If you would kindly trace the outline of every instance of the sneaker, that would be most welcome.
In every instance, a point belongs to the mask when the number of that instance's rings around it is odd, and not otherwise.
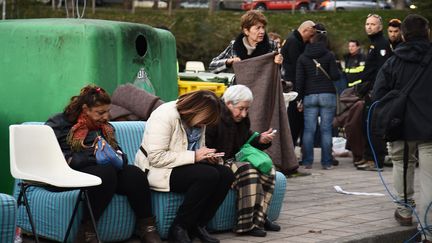
[[[383,169],[381,168],[379,168],[375,166],[375,162],[373,161],[367,161],[366,163],[361,165],[357,166],[357,170],[372,171],[383,171]]]
[[[412,211],[408,208],[402,207],[398,207],[395,211],[394,216],[396,221],[402,226],[412,226]]]
[[[332,166],[325,166],[321,169],[326,170],[331,170],[335,168]]]
[[[312,169],[312,165],[306,165],[305,164],[304,169]]]

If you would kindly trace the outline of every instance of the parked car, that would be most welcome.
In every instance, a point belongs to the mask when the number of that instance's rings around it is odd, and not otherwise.
[[[326,0],[321,3],[321,4],[319,8],[321,10],[331,11],[332,10],[347,10],[360,9],[369,8],[390,9],[392,8],[390,4],[389,5],[386,1],[378,0],[335,0],[337,1],[331,0]]]
[[[187,1],[182,1],[180,4],[180,8],[208,8],[209,6],[209,0],[185,0]]]
[[[310,0],[221,0],[219,4],[220,9],[235,9],[248,10],[255,9],[263,11],[268,10],[290,10],[294,7],[295,9],[302,10],[310,10]]]

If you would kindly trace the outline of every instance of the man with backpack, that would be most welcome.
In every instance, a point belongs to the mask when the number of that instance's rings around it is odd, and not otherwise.
[[[393,55],[382,67],[377,76],[373,89],[372,99],[381,101],[375,105],[383,107],[386,98],[382,99],[391,91],[399,90],[401,95],[406,95],[405,107],[398,107],[405,110],[401,117],[402,125],[397,132],[398,136],[389,140],[398,139],[391,143],[389,152],[394,165],[393,170],[394,185],[399,203],[394,215],[396,220],[402,225],[412,225],[412,215],[415,204],[413,199],[414,189],[414,172],[416,160],[416,150],[418,150],[418,159],[420,166],[420,189],[421,197],[418,209],[420,222],[424,229],[423,242],[432,242],[432,232],[426,229],[432,225],[432,210],[428,207],[432,200],[432,114],[431,110],[432,98],[430,92],[432,85],[430,78],[432,74],[432,47],[430,41],[430,30],[428,20],[420,15],[411,14],[406,17],[401,26],[402,36],[405,42],[400,44],[395,50]],[[390,125],[384,128],[389,131]],[[386,133],[387,138],[392,135]],[[398,100],[400,96],[393,99]]]

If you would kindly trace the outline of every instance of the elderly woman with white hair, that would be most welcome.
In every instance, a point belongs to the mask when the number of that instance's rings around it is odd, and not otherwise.
[[[273,167],[269,174],[262,173],[254,167],[249,162],[239,161],[235,161],[235,155],[253,133],[250,129],[250,121],[248,115],[249,108],[253,99],[252,91],[244,85],[233,85],[226,90],[222,98],[220,121],[216,126],[209,127],[206,132],[206,145],[226,154],[222,158],[224,165],[229,166],[235,175],[235,180],[232,186],[237,192],[237,222],[233,232],[260,237],[266,237],[266,231],[279,231],[281,227],[267,219],[267,210],[273,194],[275,182],[275,171]],[[263,132],[251,142],[251,145],[262,150],[270,147],[274,135],[271,128]]]

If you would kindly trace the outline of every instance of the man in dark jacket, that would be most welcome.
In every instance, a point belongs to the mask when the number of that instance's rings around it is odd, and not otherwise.
[[[304,50],[307,43],[308,43],[315,33],[315,22],[308,20],[303,22],[300,26],[289,35],[281,49],[281,53],[283,57],[283,61],[282,68],[283,66],[282,75],[283,79],[286,81],[292,82],[294,91],[296,87],[295,83],[296,73],[296,66],[297,60]],[[288,108],[288,117],[294,146],[296,145],[297,141],[300,136],[303,129],[303,114],[297,110],[297,105],[292,101]]]
[[[369,49],[369,53],[367,54],[364,72],[363,71],[362,83],[356,86],[359,96],[364,98],[365,102],[364,121],[364,133],[367,138],[368,134],[366,134],[366,127],[367,123],[366,121],[369,108],[371,104],[370,93],[373,87],[377,73],[387,59],[391,56],[392,52],[388,41],[384,38],[382,30],[383,28],[382,20],[380,16],[375,14],[369,14],[366,20],[365,26],[365,30],[371,42]],[[355,162],[357,169],[371,171],[381,170],[383,167],[384,159],[386,152],[386,145],[384,141],[373,134],[370,134],[378,162],[378,167],[376,167],[368,139],[366,139],[365,149],[362,160]]]
[[[401,21],[398,19],[391,19],[388,24],[387,32],[390,45],[392,51],[394,51],[399,44],[402,43],[401,28]]]
[[[432,74],[432,61],[430,61],[432,48],[429,38],[430,31],[428,20],[420,15],[411,14],[406,17],[401,26],[402,33],[405,43],[400,44],[395,51],[393,56],[384,64],[377,76],[376,82],[373,89],[373,100],[379,100],[390,91],[394,89],[400,90],[409,82],[411,78],[419,69],[422,65],[423,72],[415,82],[413,87],[408,94],[403,123],[403,131],[401,140],[392,142],[389,151],[394,165],[393,170],[393,178],[397,196],[400,201],[404,201],[403,172],[403,160],[404,142],[407,141],[409,152],[409,158],[406,181],[406,187],[408,205],[399,205],[395,212],[395,219],[402,225],[412,225],[412,209],[414,189],[414,172],[416,160],[415,150],[418,149],[418,158],[420,165],[420,192],[422,193],[418,209],[420,222],[425,228],[432,224],[432,209],[427,209],[432,199],[432,162],[432,113],[430,107],[432,103],[432,97],[429,92],[432,88],[431,78]],[[421,235],[426,238],[423,242],[432,242],[432,231],[426,230]],[[425,56],[428,56],[429,61],[425,60]]]

